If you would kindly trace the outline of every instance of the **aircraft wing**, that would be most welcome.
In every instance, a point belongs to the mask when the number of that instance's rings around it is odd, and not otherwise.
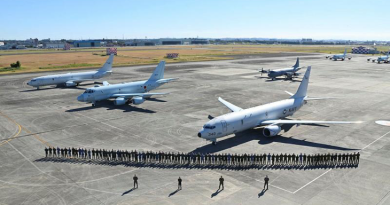
[[[219,96],[218,100],[231,110],[233,112],[235,112],[243,110],[243,109],[228,102],[224,100],[220,97]]]
[[[322,121],[304,120],[265,120],[260,123],[260,125],[268,125],[272,124],[274,125],[293,124],[356,124],[363,123],[363,121]]]
[[[122,97],[128,99],[126,98],[137,97],[150,97],[154,95],[166,95],[170,93],[127,93],[129,94],[122,93],[124,94],[114,94],[110,97],[116,98],[114,97]]]

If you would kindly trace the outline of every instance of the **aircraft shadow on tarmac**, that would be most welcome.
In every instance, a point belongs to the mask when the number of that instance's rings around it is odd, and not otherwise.
[[[292,79],[280,78],[276,78],[273,80],[268,77],[264,76],[254,76],[258,79],[266,79],[265,83],[266,82],[270,82],[281,81],[286,81],[297,82],[301,82],[301,80],[296,80],[294,79],[290,80]]]
[[[97,109],[103,107],[103,108],[107,108],[107,110],[123,110],[123,112],[135,112],[152,113],[156,113],[155,111],[147,109],[141,108],[127,104],[123,105],[114,105],[112,101],[106,100],[105,101],[101,101],[98,103],[97,103],[95,107],[90,106],[78,108],[67,110],[64,112],[76,112],[90,110]],[[164,101],[157,101],[160,102],[166,102]]]
[[[305,140],[296,139],[292,137],[286,137],[279,135],[270,138],[266,137],[262,134],[263,129],[252,129],[243,132],[237,133],[232,137],[218,141],[216,145],[212,145],[211,143],[201,147],[195,149],[191,152],[198,153],[214,153],[229,149],[229,148],[237,146],[248,142],[254,140],[259,140],[257,144],[264,145],[274,143],[278,143],[291,144],[303,146],[314,147],[326,149],[338,150],[343,151],[356,151],[360,149],[348,148],[320,143],[307,141]],[[282,128],[285,132],[289,131],[294,125],[283,125]],[[325,126],[323,125],[306,125],[309,126]]]
[[[35,89],[32,89],[20,91],[18,92],[31,92],[47,90],[56,89],[70,89],[81,90],[85,90],[88,88],[82,88],[78,86],[86,86],[90,85],[103,84],[99,82],[94,82],[96,83],[87,83],[77,86],[72,87],[68,87],[61,85],[46,87],[40,88],[39,90],[34,88]]]

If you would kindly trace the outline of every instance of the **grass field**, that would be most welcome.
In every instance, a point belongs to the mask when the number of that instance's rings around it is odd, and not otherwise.
[[[232,59],[231,55],[289,52],[320,53],[325,53],[329,54],[340,53],[344,51],[345,46],[328,46],[288,45],[205,45],[200,46],[170,46],[136,47],[126,47],[118,48],[118,55],[114,60],[114,66],[142,65],[143,64],[156,64],[161,60],[165,60],[169,63],[174,62],[201,61]],[[44,71],[57,70],[69,70],[83,68],[98,68],[106,61],[105,48],[95,48],[91,49],[77,49],[65,52],[60,50],[10,50],[0,51],[0,74]],[[12,63],[19,60],[23,68],[15,69],[6,69]],[[179,53],[179,58],[173,59],[169,59],[165,58],[167,53]],[[385,51],[390,47],[378,47],[378,50]],[[352,46],[348,47],[349,51]]]

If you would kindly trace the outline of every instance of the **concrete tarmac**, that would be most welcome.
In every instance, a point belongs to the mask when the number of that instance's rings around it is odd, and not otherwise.
[[[38,90],[26,85],[27,80],[42,75],[40,73],[0,76],[0,204],[243,204],[390,204],[390,127],[375,124],[375,120],[389,120],[390,84],[390,64],[367,63],[366,56],[356,55],[350,60],[336,62],[325,59],[325,55],[284,54],[280,55],[260,55],[242,56],[236,60],[167,64],[165,78],[180,77],[178,81],[164,85],[155,91],[171,94],[149,100],[140,105],[114,106],[112,101],[99,102],[96,107],[76,101],[76,97],[94,84],[84,82],[79,88],[56,88],[51,85]],[[184,168],[136,166],[128,166],[121,164],[110,164],[78,163],[68,160],[53,162],[43,160],[45,146],[109,149],[179,152],[230,153],[304,153],[308,154],[325,153],[348,153],[360,151],[361,155],[360,165],[356,168],[332,169],[247,169],[243,170]],[[308,91],[309,97],[337,97],[332,99],[309,102],[290,119],[366,121],[365,123],[322,126],[295,126],[273,138],[262,137],[262,128],[258,128],[219,139],[216,146],[197,137],[197,132],[208,120],[207,115],[216,116],[231,112],[217,100],[219,96],[243,109],[284,99],[290,96],[283,91],[295,92],[300,80],[288,81],[281,78],[275,81],[268,80],[256,70],[263,68],[267,70],[293,66],[298,55],[302,66],[313,66]],[[113,73],[107,80],[110,84],[148,79],[155,66],[141,66],[114,68]],[[218,180],[221,175],[225,178],[225,190],[218,191]],[[263,191],[263,177],[270,176],[269,190]],[[139,177],[139,189],[132,190],[134,173]],[[178,176],[183,179],[182,190],[176,192]]]

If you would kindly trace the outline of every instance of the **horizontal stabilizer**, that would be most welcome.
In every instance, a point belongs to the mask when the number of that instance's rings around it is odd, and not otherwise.
[[[103,81],[103,86],[109,86],[110,85],[107,81]]]
[[[310,100],[320,100],[331,99],[335,99],[338,97],[307,97],[303,100],[309,101]]]
[[[268,125],[272,124],[274,125],[293,124],[356,124],[363,123],[363,121],[322,121],[304,120],[265,120],[260,123],[260,125]]]
[[[235,112],[243,110],[243,109],[228,102],[224,100],[220,97],[219,96],[218,100],[231,110],[233,112]]]
[[[180,78],[169,78],[167,79],[162,79],[155,81],[160,84],[168,83],[172,81],[174,81]]]

